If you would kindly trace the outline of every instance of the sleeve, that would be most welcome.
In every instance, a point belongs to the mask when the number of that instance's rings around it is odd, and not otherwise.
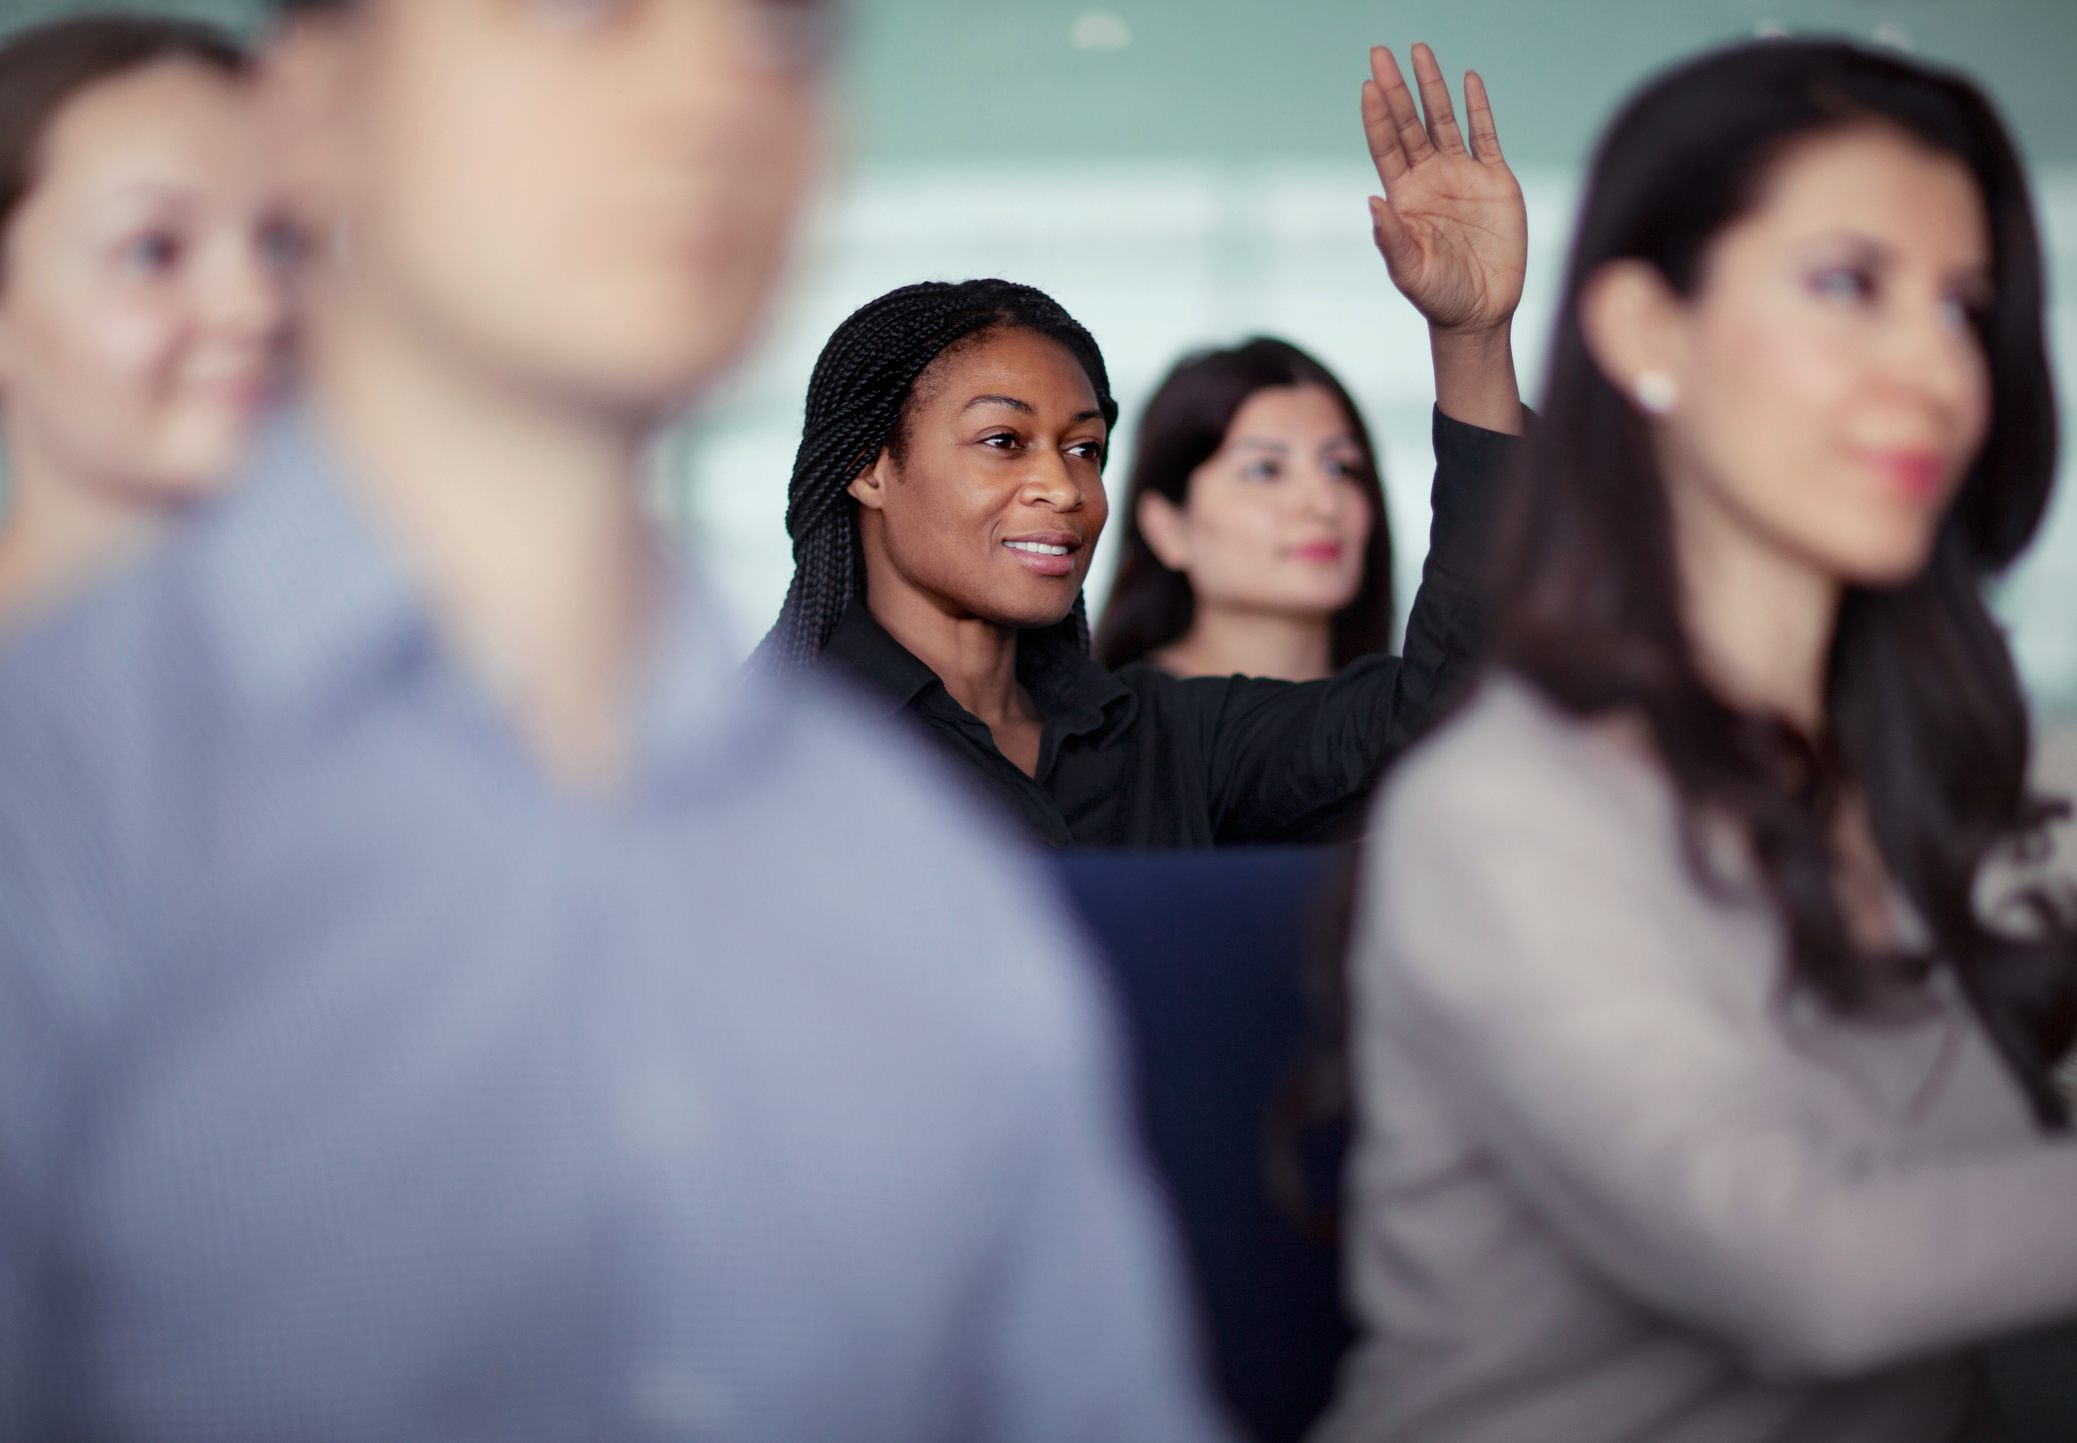
[[[64,1346],[56,1325],[64,1255],[64,1178],[76,1155],[81,1050],[68,979],[97,971],[105,959],[111,887],[103,851],[92,845],[91,809],[70,779],[77,773],[74,756],[28,718],[19,696],[0,708],[0,1438],[57,1437]]]
[[[1671,905],[1657,844],[1621,822],[1593,785],[1549,757],[1538,767],[1489,751],[1472,766],[1425,770],[1389,801],[1355,979],[1364,1047],[1420,1046],[1454,1111],[1586,1265],[1651,1308],[1727,1340],[1765,1377],[1854,1376],[2077,1311],[2077,1145],[2047,1141],[1901,1160],[1820,1125],[1800,1103],[1793,1081],[1802,1070],[1784,1033],[1719,1002],[1692,962],[1692,911]]]
[[[1211,1400],[1201,1362],[1198,1332],[1175,1240],[1131,1124],[1114,1026],[1084,962],[1069,955],[1060,971],[1071,985],[1055,993],[1045,1046],[1031,1057],[1018,1112],[1018,1160],[1001,1178],[1005,1234],[986,1307],[980,1342],[985,1399],[981,1435],[989,1443],[1232,1443],[1235,1437]]]
[[[1484,652],[1488,606],[1483,577],[1495,510],[1520,438],[1460,423],[1436,409],[1433,422],[1436,459],[1430,543],[1400,656],[1365,657],[1326,681],[1299,683],[1237,678],[1191,683],[1185,704],[1203,723],[1215,835],[1224,843],[1326,839],[1350,831],[1384,768],[1418,738],[1468,682]]]

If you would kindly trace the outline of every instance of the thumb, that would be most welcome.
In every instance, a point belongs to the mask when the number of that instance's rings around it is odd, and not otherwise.
[[[1419,271],[1421,254],[1418,246],[1387,200],[1371,196],[1369,204],[1373,225],[1373,238],[1394,280],[1402,285]]]

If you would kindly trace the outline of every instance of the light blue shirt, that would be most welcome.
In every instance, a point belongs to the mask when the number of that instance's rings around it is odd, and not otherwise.
[[[909,747],[828,698],[744,685],[708,608],[688,589],[641,696],[634,780],[615,801],[579,801],[547,784],[502,713],[457,659],[297,417],[275,426],[244,485],[138,569],[10,642],[0,661],[0,1437],[130,1439],[711,1439],[761,1443],[1204,1439],[1225,1436],[1205,1401],[1169,1237],[1124,1117],[1111,1023],[1050,893]]]

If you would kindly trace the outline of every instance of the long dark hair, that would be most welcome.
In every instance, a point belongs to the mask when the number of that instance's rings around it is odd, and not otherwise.
[[[1148,544],[1137,519],[1141,497],[1159,493],[1179,507],[1186,506],[1190,475],[1223,446],[1234,416],[1256,392],[1273,388],[1316,386],[1328,391],[1340,405],[1364,461],[1362,483],[1373,517],[1360,591],[1332,620],[1332,665],[1337,669],[1388,646],[1393,616],[1390,533],[1376,453],[1359,411],[1335,375],[1308,353],[1278,338],[1257,337],[1234,347],[1196,352],[1179,362],[1149,401],[1137,428],[1136,454],[1123,507],[1123,550],[1095,638],[1096,659],[1113,669],[1141,659],[1186,634],[1196,607],[1187,577],[1163,564]]]
[[[2037,890],[2024,937],[1987,926],[1974,895],[1983,866],[1998,848],[2036,838],[2054,810],[2027,794],[2029,719],[2012,657],[1980,593],[2031,538],[2048,502],[2056,450],[2055,406],[2043,334],[2043,267],[2028,189],[2012,142],[1985,96],[1959,75],[1840,41],[1758,41],[1707,55],[1658,78],[1622,110],[1598,148],[1564,286],[1541,413],[1498,550],[1495,657],[1572,715],[1624,712],[1640,717],[1682,801],[1696,867],[1698,818],[1728,818],[1748,840],[1761,884],[1786,923],[1789,980],[1843,1013],[1868,1008],[1897,976],[1950,967],[2047,1126],[2066,1122],[2050,1073],[2077,1025],[2077,932],[2061,902]],[[1796,140],[1867,125],[1885,126],[1968,167],[1989,215],[1996,299],[1978,325],[1993,405],[1990,429],[1920,575],[1895,587],[1850,589],[1843,602],[1826,676],[1828,731],[1814,743],[1776,719],[1740,712],[1709,686],[1681,622],[1672,515],[1641,416],[1589,356],[1579,312],[1583,289],[1607,263],[1646,262],[1681,296],[1697,291],[1712,240],[1754,205],[1771,168]],[[1834,884],[1834,828],[1847,795],[1863,798],[1884,865],[1931,931],[1924,955],[1874,955],[1855,941]]]
[[[231,33],[204,23],[148,15],[104,14],[57,20],[13,33],[0,46],[0,230],[4,230],[38,179],[46,135],[62,110],[80,92],[100,82],[166,60],[188,60],[231,79],[249,72],[249,59]]]
[[[864,597],[865,576],[850,482],[890,446],[899,460],[906,410],[918,380],[933,362],[954,349],[1003,330],[1026,330],[1059,342],[1081,362],[1108,428],[1119,414],[1100,351],[1090,333],[1051,297],[1033,288],[994,278],[953,283],[926,282],[903,287],[867,303],[841,324],[822,350],[809,384],[803,432],[789,485],[787,523],[796,569],[779,617],[759,647],[754,663],[777,671],[794,670],[813,664],[847,608]],[[1046,630],[1079,650],[1088,650],[1085,604],[1079,596],[1068,618]]]

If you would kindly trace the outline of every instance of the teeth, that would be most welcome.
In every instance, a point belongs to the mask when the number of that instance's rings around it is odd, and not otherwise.
[[[1033,542],[1010,541],[1005,543],[1010,548],[1038,555],[1055,556],[1064,556],[1070,553],[1067,546],[1059,546]]]

